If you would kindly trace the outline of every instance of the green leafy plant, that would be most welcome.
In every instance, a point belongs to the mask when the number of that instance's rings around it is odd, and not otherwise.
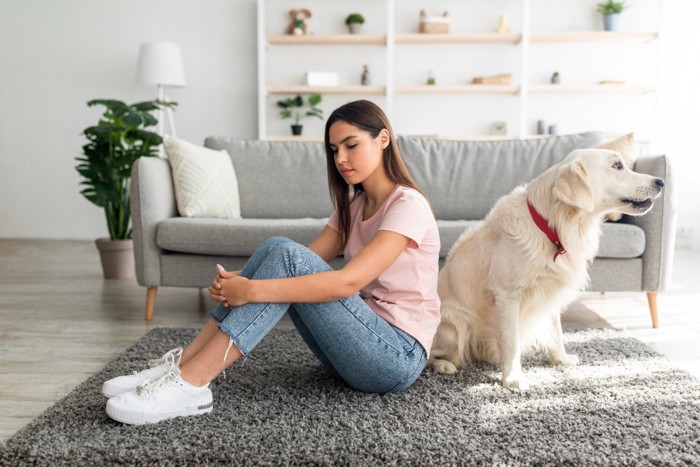
[[[622,12],[626,7],[627,9],[627,4],[621,1],[608,0],[597,4],[597,11],[605,16],[613,14],[618,14]]]
[[[347,16],[345,22],[346,25],[355,24],[364,24],[365,20],[365,19],[361,14],[357,13],[352,13]]]
[[[162,137],[146,128],[156,126],[158,120],[150,113],[164,106],[175,106],[174,102],[164,103],[149,101],[128,105],[119,100],[98,99],[87,102],[90,107],[100,105],[106,108],[97,125],[86,128],[82,133],[89,141],[82,147],[83,155],[75,158],[79,163],[75,168],[83,178],[80,185],[85,187],[79,192],[93,204],[104,209],[111,240],[131,239],[130,198],[129,184],[133,165],[139,157],[148,157],[157,155],[158,146],[162,143]]]
[[[283,100],[277,102],[277,106],[281,108],[280,115],[283,118],[293,118],[296,124],[298,125],[303,117],[315,117],[323,120],[323,110],[316,106],[322,101],[322,96],[319,94],[309,95],[306,104],[301,96],[301,95]]]

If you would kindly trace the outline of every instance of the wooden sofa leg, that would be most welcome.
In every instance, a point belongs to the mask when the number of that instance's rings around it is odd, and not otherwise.
[[[652,324],[653,328],[659,328],[658,314],[657,297],[657,292],[647,292],[647,296],[650,310],[651,314]]]
[[[151,321],[153,316],[156,297],[158,287],[148,287],[147,292],[147,299],[146,304],[145,317],[146,321]]]

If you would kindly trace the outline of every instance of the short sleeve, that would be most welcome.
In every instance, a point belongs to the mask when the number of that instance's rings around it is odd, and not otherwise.
[[[405,192],[389,206],[384,214],[383,219],[378,230],[392,231],[405,236],[413,241],[410,248],[418,248],[422,243],[429,228],[432,213],[426,201],[419,193]]]
[[[334,230],[334,231],[339,232],[339,220],[338,211],[336,208],[331,215],[327,223],[327,226]]]

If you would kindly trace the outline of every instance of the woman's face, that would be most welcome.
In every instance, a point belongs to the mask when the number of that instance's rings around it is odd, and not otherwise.
[[[383,153],[389,142],[389,135],[386,129],[382,130],[376,138],[372,137],[370,133],[343,121],[337,121],[330,126],[329,133],[329,143],[334,153],[335,165],[341,175],[348,184],[353,185],[363,183],[379,177],[386,177],[382,161]]]

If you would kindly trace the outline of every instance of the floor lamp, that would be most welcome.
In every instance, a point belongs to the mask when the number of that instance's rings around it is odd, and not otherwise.
[[[158,102],[168,102],[169,98],[165,94],[165,86],[185,87],[186,83],[184,69],[180,47],[173,43],[161,42],[141,43],[139,52],[136,77],[137,83],[158,86]],[[173,114],[171,107],[166,107],[158,111],[158,135],[165,136],[165,130],[164,113],[167,117],[169,126],[169,134],[175,137],[176,132]],[[164,151],[162,145],[159,149],[160,156],[164,158]]]

